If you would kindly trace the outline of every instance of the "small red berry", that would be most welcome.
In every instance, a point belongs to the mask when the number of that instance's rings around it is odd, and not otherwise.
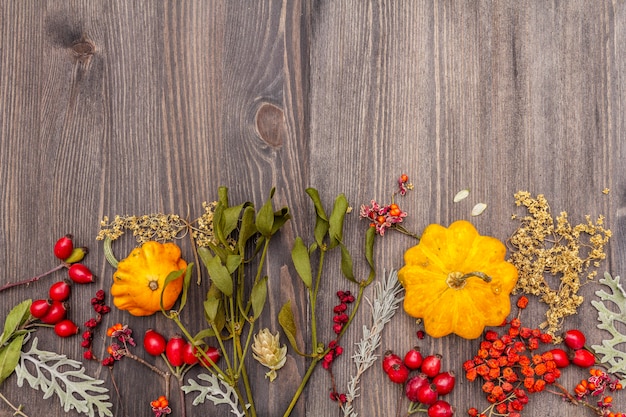
[[[421,367],[421,371],[427,375],[428,377],[433,378],[440,373],[441,367],[441,359],[442,357],[439,353],[434,355],[429,355],[423,359]]]
[[[454,414],[454,409],[447,401],[439,400],[434,403],[428,408],[427,413],[428,417],[452,417]]]
[[[422,330],[418,330],[416,333],[417,338],[421,340],[425,338],[425,332]]]
[[[177,335],[169,339],[166,345],[166,351],[165,349],[166,356],[171,365],[175,367],[181,366],[184,362],[183,357],[183,352],[186,342],[182,337]]]
[[[166,346],[166,341],[164,337],[159,333],[149,328],[145,333],[143,343],[144,348],[147,353],[153,356],[158,356],[165,352]]]
[[[54,254],[58,259],[63,260],[69,258],[72,253],[73,249],[72,235],[68,234],[57,241],[54,246],[53,250]]]
[[[212,363],[217,363],[221,356],[220,351],[215,347],[209,346],[205,349],[205,353]],[[199,358],[200,362],[204,367],[208,368],[212,367],[212,364],[203,356],[205,355],[200,355]]]
[[[389,371],[394,364],[400,364],[402,363],[402,359],[391,351],[386,351],[383,358],[382,365],[384,372],[389,372]]]
[[[70,298],[71,290],[71,286],[67,281],[63,280],[64,281],[59,281],[51,285],[49,289],[49,296],[51,300],[56,301],[65,301]]]
[[[420,351],[419,347],[415,346],[415,347],[408,351],[405,355],[404,359],[404,363],[409,369],[414,370],[419,369],[422,363],[423,359],[422,355]]]
[[[585,349],[579,349],[574,352],[574,356],[571,360],[572,363],[580,367],[585,368],[592,367],[595,363],[595,356],[589,351]]]
[[[570,362],[567,352],[562,349],[558,348],[556,348],[549,351],[552,353],[553,359],[555,363],[558,368],[564,368],[568,366],[569,366]]]
[[[391,381],[398,384],[403,384],[407,381],[409,374],[409,370],[402,362],[393,364],[387,373],[388,376]]]
[[[417,398],[419,402],[425,405],[432,405],[437,401],[438,397],[438,393],[435,384],[424,384],[418,388],[417,393]]]
[[[584,334],[579,330],[573,329],[565,332],[563,336],[563,341],[568,348],[575,350],[583,348],[586,342],[586,338]]]
[[[75,323],[68,319],[64,319],[55,324],[54,328],[54,332],[60,337],[68,337],[78,334],[79,330]]]
[[[185,364],[189,365],[193,365],[197,363],[198,363],[198,357],[196,356],[197,350],[197,349],[194,345],[190,343],[186,343],[183,349],[183,360]]]
[[[85,265],[78,263],[74,263],[76,264],[72,264],[68,270],[68,274],[71,280],[77,283],[82,284],[90,283],[95,281],[95,277],[89,269]]]
[[[42,322],[48,324],[55,324],[66,318],[67,313],[67,309],[65,303],[58,301],[53,301],[50,307],[45,315],[41,319]]]
[[[445,372],[440,373],[433,378],[432,382],[436,387],[437,391],[439,395],[444,395],[450,393],[453,389],[455,385],[455,381],[456,379],[454,373],[451,371]]]
[[[417,391],[421,386],[429,383],[428,377],[425,374],[421,373],[412,377],[406,382],[405,389],[405,394],[409,401],[414,402],[418,402]]]
[[[49,310],[51,306],[50,300],[39,299],[32,302],[30,308],[30,314],[34,317],[40,319],[46,315]]]

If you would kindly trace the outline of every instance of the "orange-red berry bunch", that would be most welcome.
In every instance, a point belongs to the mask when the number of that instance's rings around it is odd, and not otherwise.
[[[480,414],[476,408],[470,408],[467,413],[472,417],[489,415],[493,412],[511,417],[520,417],[520,413],[528,402],[528,394],[544,391],[547,385],[554,383],[559,378],[561,373],[558,364],[551,351],[537,353],[539,346],[553,342],[551,335],[544,333],[539,329],[533,329],[522,326],[521,320],[517,317],[510,321],[507,333],[500,335],[492,330],[487,331],[478,351],[474,358],[465,362],[463,366],[468,380],[473,381],[480,378],[483,382],[482,388],[486,395],[487,401],[492,405]],[[517,307],[525,308],[528,300],[523,296]]]
[[[593,407],[595,402],[599,413],[603,416],[610,417],[626,417],[624,413],[619,412],[615,413],[609,410],[612,406],[613,398],[610,394],[623,388],[619,380],[613,378],[604,371],[596,368],[589,369],[590,377],[583,379],[577,385],[574,390],[576,400],[586,402]]]
[[[397,204],[393,202],[392,197],[392,203],[387,205],[382,205],[372,199],[370,205],[361,205],[360,210],[360,217],[370,221],[370,227],[375,228],[377,234],[383,236],[386,230],[402,222],[407,215],[407,213],[401,210]],[[409,183],[409,179],[406,174],[402,174],[398,179],[398,190],[393,194],[405,195],[407,191],[414,187]]]
[[[160,396],[158,399],[150,402],[151,407],[155,417],[160,417],[164,415],[169,415],[172,411],[169,406],[169,402],[165,396]]]

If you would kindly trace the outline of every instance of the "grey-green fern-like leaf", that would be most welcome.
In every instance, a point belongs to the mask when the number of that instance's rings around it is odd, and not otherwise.
[[[239,404],[235,390],[223,380],[212,374],[202,373],[198,375],[198,379],[205,381],[209,385],[200,384],[192,379],[188,379],[188,384],[180,387],[185,393],[198,392],[198,394],[192,403],[194,406],[204,402],[207,399],[211,401],[216,405],[223,404],[230,406],[230,411],[238,417],[242,417],[246,414],[239,409]]]
[[[626,325],[626,293],[621,285],[619,276],[613,277],[606,271],[603,278],[598,282],[608,287],[612,291],[599,290],[594,293],[602,300],[590,302],[598,312],[598,319],[599,323],[597,327],[610,333],[612,338],[603,340],[601,345],[592,345],[591,347],[600,358],[600,361],[609,367],[608,372],[615,374],[622,374],[626,373],[626,352],[620,344],[626,344],[626,335],[622,334],[616,327],[616,323],[619,322]],[[626,379],[621,382],[626,382]]]
[[[73,409],[90,417],[94,417],[97,410],[99,417],[113,416],[110,409],[113,405],[109,402],[108,389],[101,386],[105,381],[95,379],[85,373],[85,369],[80,362],[68,358],[64,355],[37,349],[38,338],[34,338],[28,352],[21,352],[20,361],[15,370],[17,377],[17,386],[22,387],[25,380],[32,388],[41,390],[44,394],[44,400],[56,393],[66,413]]]

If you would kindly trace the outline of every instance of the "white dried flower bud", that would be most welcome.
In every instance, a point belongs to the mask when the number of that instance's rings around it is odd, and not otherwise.
[[[276,371],[283,367],[286,362],[286,357],[287,349],[286,345],[280,346],[279,337],[280,336],[278,332],[274,335],[266,328],[259,331],[258,335],[254,335],[254,342],[252,346],[253,356],[256,360],[264,366],[271,370],[265,374],[272,382],[276,377]]]

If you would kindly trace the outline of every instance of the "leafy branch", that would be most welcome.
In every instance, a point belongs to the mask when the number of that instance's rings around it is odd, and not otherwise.
[[[94,417],[96,410],[100,417],[113,416],[110,409],[113,405],[108,401],[110,396],[103,394],[109,390],[101,386],[105,381],[95,379],[85,373],[85,369],[80,362],[70,359],[63,355],[38,349],[37,345],[38,339],[34,338],[29,351],[21,354],[19,363],[15,369],[17,377],[17,384],[20,388],[26,380],[31,388],[38,389],[44,392],[44,400],[56,393],[66,413],[73,409],[90,417]],[[28,363],[34,368],[34,374],[30,371]]]

